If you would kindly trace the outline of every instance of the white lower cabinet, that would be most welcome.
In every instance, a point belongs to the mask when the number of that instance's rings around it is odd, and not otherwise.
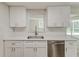
[[[5,53],[4,55],[7,57],[22,57],[23,55],[23,42],[19,41],[5,41],[5,46],[4,44],[5,48],[4,54]]]
[[[34,57],[35,56],[34,52],[35,54],[34,48],[26,48],[28,47],[24,48],[24,57]]]
[[[46,57],[47,55],[46,51],[48,50],[45,48],[37,48],[36,52],[36,56],[39,57]]]
[[[24,48],[24,57],[46,57],[47,56],[46,53],[46,48]]]
[[[7,57],[47,57],[47,41],[42,41],[44,40],[40,41],[42,40],[38,41],[32,41],[34,40],[30,41],[32,40],[28,41],[15,41],[17,40],[13,41],[9,41],[8,40],[4,41],[4,56]],[[65,56],[68,57],[77,57],[77,41],[75,40],[66,40],[65,43]]]
[[[6,48],[5,49],[5,56],[7,57],[14,56],[13,48],[9,47],[8,47]]]
[[[65,56],[68,57],[77,57],[77,45],[75,44],[77,44],[76,40],[66,40],[65,43]]]
[[[15,56],[18,57],[23,57],[23,48],[19,47],[21,48],[17,47],[19,48],[15,48]]]
[[[8,57],[22,57],[23,55],[23,48],[19,47],[9,47],[5,48],[5,56]]]
[[[4,45],[5,43],[4,47],[5,45],[4,49],[5,47],[4,52],[4,56],[9,57],[24,57],[22,56],[27,57],[46,57],[47,55],[47,41],[4,41]]]
[[[46,57],[47,55],[47,42],[45,41],[25,41],[24,44],[24,56],[27,57]]]

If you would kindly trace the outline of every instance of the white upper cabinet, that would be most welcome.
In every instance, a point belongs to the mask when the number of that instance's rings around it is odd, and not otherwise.
[[[10,7],[10,27],[25,27],[26,25],[26,8],[22,7]]]
[[[48,13],[48,27],[65,27],[69,25],[70,15],[70,7],[68,6],[58,6],[54,7],[48,7],[47,11]]]

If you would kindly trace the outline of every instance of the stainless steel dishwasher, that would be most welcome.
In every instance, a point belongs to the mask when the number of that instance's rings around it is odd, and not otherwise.
[[[65,51],[64,48],[65,50],[64,45],[65,45],[64,41],[48,41],[48,57],[64,57],[65,55]]]

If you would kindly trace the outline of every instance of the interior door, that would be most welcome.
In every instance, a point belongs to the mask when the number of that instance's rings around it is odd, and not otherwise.
[[[35,57],[35,51],[33,47],[32,48],[30,47],[25,47],[24,50],[24,57]]]
[[[77,52],[76,41],[72,40],[67,40],[69,41],[65,41],[65,56],[68,57],[76,57],[77,56]]]
[[[47,52],[46,54],[47,51],[46,48],[41,47],[43,48],[39,47],[36,49],[36,57],[46,57],[47,56]]]

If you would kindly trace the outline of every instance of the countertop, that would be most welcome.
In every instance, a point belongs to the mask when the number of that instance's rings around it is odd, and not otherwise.
[[[44,39],[27,39],[27,37],[7,37],[1,38],[4,40],[78,40],[74,38],[72,38],[69,36],[50,36],[46,37],[48,36],[44,37]]]

